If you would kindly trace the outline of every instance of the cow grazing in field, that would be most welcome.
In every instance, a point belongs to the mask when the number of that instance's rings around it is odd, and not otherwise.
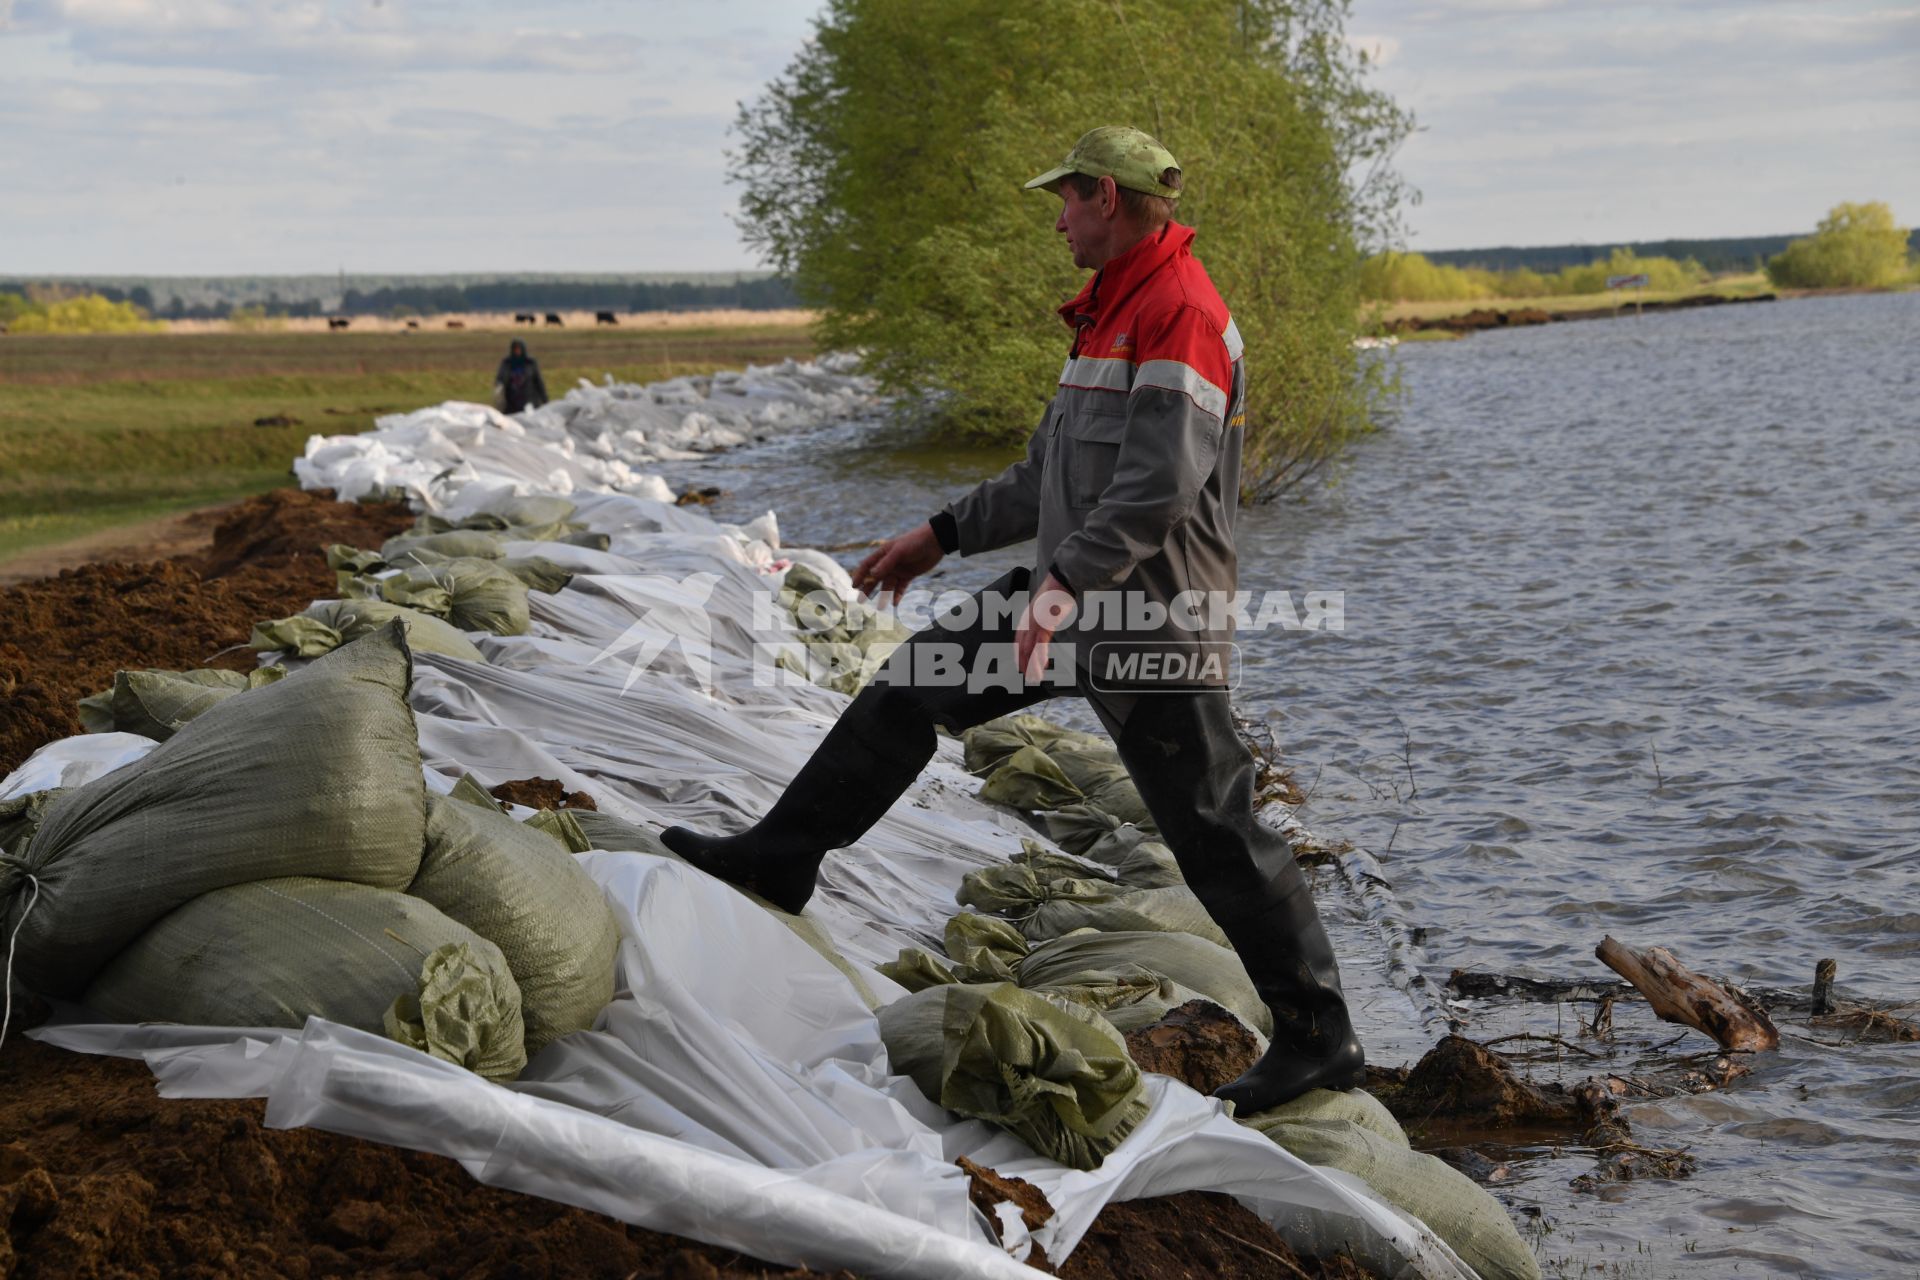
[[[457,320],[448,320],[445,327],[451,330],[465,329],[464,322]]]
[[[408,319],[405,323],[406,330],[416,330],[420,327],[418,320]]]
[[[517,313],[513,316],[515,325],[521,324],[534,325],[538,323],[538,318],[535,314],[529,313]]]
[[[608,311],[598,311],[596,314],[596,325],[617,325],[618,323],[615,313]]]
[[[343,317],[329,317],[327,321],[329,330],[331,331],[347,329],[350,325],[350,319]]]
[[[552,327],[564,327],[564,323],[560,316],[556,313],[546,313],[544,319],[546,325]]]

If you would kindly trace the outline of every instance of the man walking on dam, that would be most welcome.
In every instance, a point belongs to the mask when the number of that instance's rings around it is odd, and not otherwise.
[[[1190,248],[1195,232],[1171,220],[1183,181],[1176,160],[1149,135],[1113,125],[1082,136],[1063,163],[1025,184],[1060,196],[1059,230],[1078,265],[1096,273],[1060,312],[1074,336],[1057,390],[1022,458],[913,530],[885,542],[854,571],[857,589],[898,593],[951,552],[968,556],[1036,538],[1035,568],[1014,570],[906,641],[856,698],[768,814],[750,830],[724,838],[671,827],[663,842],[694,865],[797,913],[810,898],[824,854],[859,840],[932,759],[938,725],[956,733],[1064,693],[1086,697],[1102,720],[1188,885],[1227,935],[1275,1020],[1271,1048],[1247,1074],[1216,1091],[1243,1115],[1273,1107],[1318,1086],[1344,1090],[1361,1083],[1364,1055],[1351,1026],[1331,946],[1287,839],[1253,815],[1255,762],[1236,732],[1229,705],[1233,597],[1237,570],[1234,535],[1245,406],[1241,340],[1225,305]]]

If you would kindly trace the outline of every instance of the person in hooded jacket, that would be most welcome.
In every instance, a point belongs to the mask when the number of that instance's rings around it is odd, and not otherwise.
[[[504,413],[513,414],[530,407],[537,408],[547,403],[549,397],[537,361],[530,357],[523,342],[515,339],[511,344],[509,353],[501,362],[496,373],[495,403]]]

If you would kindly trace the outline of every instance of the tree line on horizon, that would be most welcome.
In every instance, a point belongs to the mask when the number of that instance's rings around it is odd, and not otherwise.
[[[1529,266],[1492,267],[1456,264],[1442,259],[1463,256],[1385,251],[1370,256],[1362,266],[1362,295],[1374,302],[1455,301],[1563,296],[1602,293],[1610,276],[1646,275],[1648,289],[1677,292],[1708,284],[1716,273],[1699,259],[1643,255],[1628,247],[1616,247],[1607,255],[1568,265],[1547,275]],[[1910,229],[1896,226],[1890,205],[1878,201],[1835,205],[1810,237],[1775,238],[1776,252],[1739,272],[1762,270],[1775,288],[1875,288],[1920,282],[1920,261]]]
[[[710,309],[777,310],[798,306],[792,284],[776,275],[719,282],[605,280],[498,280],[459,284],[397,284],[347,289],[333,306],[316,297],[285,299],[272,290],[261,300],[244,304],[230,298],[191,303],[177,294],[158,304],[151,287],[69,280],[0,282],[0,293],[22,300],[12,306],[15,319],[35,306],[46,307],[88,296],[136,309],[142,319],[209,320],[318,317],[323,315],[404,317],[464,312],[594,310],[633,311],[685,311]]]

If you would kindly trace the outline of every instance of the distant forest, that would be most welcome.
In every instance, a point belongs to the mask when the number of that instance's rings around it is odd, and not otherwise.
[[[575,309],[626,311],[683,311],[713,309],[775,310],[800,305],[786,279],[767,274],[718,273],[705,275],[337,276],[273,277],[67,277],[0,281],[0,292],[33,296],[97,294],[113,302],[130,302],[160,319],[226,319],[236,308],[256,308],[267,316],[372,315],[395,316],[481,311],[553,311]]]
[[[1691,257],[1709,272],[1726,273],[1762,270],[1767,259],[1784,251],[1796,235],[1783,235],[1714,239],[1678,239],[1624,243],[1641,257],[1668,257],[1681,262]],[[1503,247],[1439,251],[1420,250],[1430,262],[1454,267],[1505,270],[1528,268],[1545,274],[1607,258],[1613,243],[1604,245],[1580,244],[1525,247]],[[1909,241],[1911,246],[1920,247],[1920,230]]]

